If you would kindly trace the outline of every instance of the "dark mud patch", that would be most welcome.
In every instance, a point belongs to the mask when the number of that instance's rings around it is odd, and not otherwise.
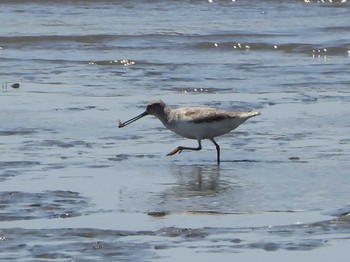
[[[0,130],[0,136],[17,136],[30,135],[36,133],[36,131],[34,130]]]
[[[79,195],[79,193],[68,191],[47,191],[39,193],[30,193],[17,191],[13,192],[0,192],[0,221],[10,221],[23,220],[49,218],[47,219],[56,218],[67,218],[80,216],[85,209],[89,206],[87,199]]]
[[[110,161],[117,161],[117,162],[126,160],[131,159],[139,159],[148,158],[152,159],[156,157],[156,155],[150,154],[119,154],[114,157],[111,157],[107,159]]]
[[[62,261],[62,259],[71,259],[75,261],[95,261],[99,260],[106,261],[118,261],[118,259],[132,261],[149,261],[159,256],[153,251],[160,247],[167,248],[172,246],[163,241],[167,238],[177,239],[176,242],[182,239],[192,241],[206,237],[207,233],[196,229],[169,227],[154,231],[134,231],[112,230],[105,230],[90,228],[85,228],[69,229],[64,228],[60,229],[43,229],[39,230],[15,228],[0,230],[0,240],[2,240],[0,247],[1,258],[9,260],[18,260],[31,258],[34,259],[48,259]],[[155,240],[162,236],[162,241]],[[113,258],[117,260],[110,260]]]
[[[88,148],[92,148],[92,144],[84,141],[67,141],[53,140],[49,139],[51,140],[44,140],[39,142],[35,141],[27,141],[23,144],[25,144],[25,147],[48,147],[67,148],[79,147]]]
[[[127,259],[127,261],[138,261],[147,260],[156,257],[152,250],[152,244],[145,242],[140,242],[124,241],[124,237],[146,236],[151,233],[145,232],[141,232],[129,233],[122,231],[91,229],[80,228],[76,229],[48,229],[36,230],[16,228],[1,230],[0,237],[2,241],[0,248],[1,258],[8,261],[35,261],[39,260],[62,261],[117,261],[120,259]],[[113,257],[117,260],[112,260]]]
[[[237,159],[233,160],[221,160],[221,162],[236,163],[257,163],[261,162],[260,160],[252,159]]]
[[[253,227],[241,228],[237,227],[223,228],[210,227],[206,228],[194,228],[166,227],[153,231],[143,231],[111,230],[91,228],[71,228],[43,229],[37,230],[33,229],[11,228],[0,230],[0,257],[5,260],[29,260],[44,259],[52,261],[143,261],[149,261],[162,258],[162,252],[168,250],[175,249],[179,250],[183,249],[190,250],[195,253],[236,253],[254,249],[258,249],[270,252],[281,250],[290,251],[308,251],[328,245],[331,241],[349,239],[349,224],[332,224],[329,220],[317,223],[297,225],[289,225],[273,227]]]
[[[105,111],[107,110],[94,105],[87,105],[89,106],[75,107],[63,108],[59,109],[55,109],[55,111],[61,111],[78,112],[88,110],[90,110]]]
[[[47,140],[41,141],[38,145],[38,146],[47,147],[52,147],[69,148],[78,146],[79,147],[92,148],[92,145],[93,144],[82,141],[72,141],[66,142],[58,140],[53,140],[49,139],[51,140]]]
[[[13,168],[20,168],[33,166],[40,165],[40,162],[36,161],[0,161],[0,169]]]
[[[1,170],[0,177],[0,181],[4,181],[10,178],[23,174],[23,170],[41,165],[42,164],[38,161],[0,161],[0,172]]]

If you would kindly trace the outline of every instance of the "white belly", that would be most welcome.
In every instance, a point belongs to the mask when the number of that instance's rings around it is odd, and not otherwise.
[[[177,134],[184,137],[192,139],[207,139],[216,137],[224,134],[229,132],[239,126],[242,123],[234,123],[237,121],[232,121],[232,119],[225,119],[225,120],[209,122],[193,123],[195,122],[182,121],[175,123],[177,124],[165,126]]]

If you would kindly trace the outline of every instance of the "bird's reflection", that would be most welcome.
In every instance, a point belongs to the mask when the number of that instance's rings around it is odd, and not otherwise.
[[[222,171],[220,167],[212,165],[208,166],[204,165],[198,166],[173,164],[169,166],[171,174],[175,177],[175,181],[157,196],[157,200],[153,203],[157,203],[153,210],[152,214],[162,214],[162,215],[175,212],[217,211],[221,211],[222,207],[222,202],[228,192],[227,191],[233,190],[232,182],[224,180],[220,175]]]
[[[170,194],[174,196],[188,198],[186,197],[200,196],[213,195],[225,189],[227,186],[220,178],[220,167],[216,166],[193,166],[175,165],[171,165],[171,172],[176,179],[175,185],[167,190],[168,194]]]

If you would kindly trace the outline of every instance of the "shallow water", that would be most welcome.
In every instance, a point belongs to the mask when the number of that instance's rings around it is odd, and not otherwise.
[[[233,259],[281,261],[345,259],[349,242],[348,190],[349,178],[349,87],[349,32],[347,28],[348,2],[259,1],[255,3],[238,1],[177,1],[170,3],[154,1],[87,1],[74,3],[63,1],[2,1],[0,11],[4,24],[0,39],[0,72],[2,87],[0,94],[0,219],[1,260],[9,261],[147,261],[212,260],[218,257],[228,262]],[[160,97],[172,107],[195,105],[213,106],[229,110],[259,110],[263,115],[249,120],[235,131],[216,139],[221,146],[222,164],[216,167],[216,152],[211,142],[204,141],[201,152],[186,152],[170,157],[165,155],[179,145],[196,146],[196,141],[180,138],[164,128],[158,120],[148,117],[122,129],[117,129],[118,119],[124,121],[142,112],[147,101]],[[14,83],[20,83],[19,88],[10,87]]]

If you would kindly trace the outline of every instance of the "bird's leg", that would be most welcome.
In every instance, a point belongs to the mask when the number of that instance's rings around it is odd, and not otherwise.
[[[215,138],[210,138],[210,141],[216,146],[217,154],[217,164],[220,165],[220,147],[216,142],[214,139]]]
[[[176,148],[166,155],[168,156],[173,155],[177,153],[181,153],[183,149],[184,150],[191,150],[198,151],[202,149],[201,142],[201,140],[198,140],[198,147],[196,148],[186,147],[180,146]]]

